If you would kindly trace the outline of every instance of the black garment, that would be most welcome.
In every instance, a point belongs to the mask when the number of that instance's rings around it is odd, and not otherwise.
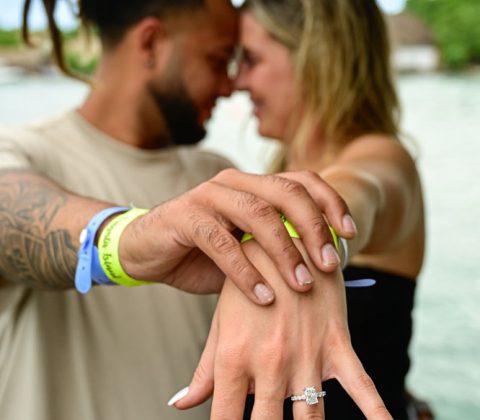
[[[407,420],[405,388],[405,379],[410,363],[408,353],[408,347],[412,331],[411,310],[412,312],[415,286],[415,280],[393,274],[372,269],[349,266],[344,271],[344,280],[352,280],[370,278],[376,280],[376,284],[370,287],[346,289],[348,313],[348,322],[353,346],[365,369],[372,378],[384,402],[395,420]],[[329,380],[322,385],[327,394],[324,399],[326,420],[362,420],[366,418],[336,380]],[[250,419],[254,401],[254,396],[248,396],[245,409],[244,420]],[[291,400],[286,400],[284,406],[284,420],[293,420]],[[315,384],[304,384],[309,387]]]

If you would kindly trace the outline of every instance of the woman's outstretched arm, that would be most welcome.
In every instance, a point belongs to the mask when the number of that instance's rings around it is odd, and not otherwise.
[[[414,160],[400,142],[383,135],[368,135],[357,139],[344,148],[335,161],[319,173],[323,178],[347,202],[358,230],[356,237],[349,241],[349,251],[352,256],[362,252],[373,254],[384,254],[395,250],[416,233],[423,243],[423,207],[421,186]],[[421,258],[424,252],[416,252]]]

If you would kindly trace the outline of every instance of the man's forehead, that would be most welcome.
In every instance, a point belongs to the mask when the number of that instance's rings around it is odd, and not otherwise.
[[[210,43],[212,48],[219,49],[230,50],[235,46],[238,41],[239,31],[239,14],[231,5],[229,0],[207,0],[205,9],[201,12],[193,16],[193,23],[190,28],[191,36],[199,41]]]
[[[239,13],[232,5],[230,0],[205,0],[206,7],[205,8],[208,24],[210,24],[214,30],[218,32],[217,35],[228,35],[233,33],[237,36],[239,24]]]
[[[237,14],[237,10],[236,9],[232,4],[231,0],[205,0],[205,8],[213,12],[213,13],[228,14],[233,14],[233,15]]]

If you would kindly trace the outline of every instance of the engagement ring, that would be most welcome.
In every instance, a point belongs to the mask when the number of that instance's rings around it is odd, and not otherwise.
[[[326,396],[326,392],[324,391],[317,391],[315,387],[307,387],[306,389],[305,387],[303,394],[299,395],[293,395],[290,397],[291,401],[295,402],[296,401],[305,401],[307,405],[315,405],[319,403],[319,398],[322,398]]]

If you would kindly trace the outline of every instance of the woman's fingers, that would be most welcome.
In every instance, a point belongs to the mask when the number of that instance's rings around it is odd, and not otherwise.
[[[335,363],[337,373],[336,378],[361,410],[368,420],[393,420],[384,404],[372,380],[365,371],[360,361],[352,349],[337,353]]]
[[[205,347],[198,365],[196,369],[189,387],[181,390],[174,395],[168,403],[171,407],[173,405],[179,409],[186,409],[194,407],[204,402],[213,394],[214,386],[214,367],[215,357],[218,340],[218,325],[217,312],[215,312],[210,331]]]
[[[245,373],[245,369],[241,362],[242,358],[233,348],[232,351],[228,350],[218,351],[215,367],[215,389],[212,403],[211,420],[242,420],[249,386],[249,379]]]
[[[282,380],[281,375],[269,376],[262,375],[255,378],[255,399],[252,413],[251,420],[264,420],[283,419],[283,409],[286,387],[286,382]]]

